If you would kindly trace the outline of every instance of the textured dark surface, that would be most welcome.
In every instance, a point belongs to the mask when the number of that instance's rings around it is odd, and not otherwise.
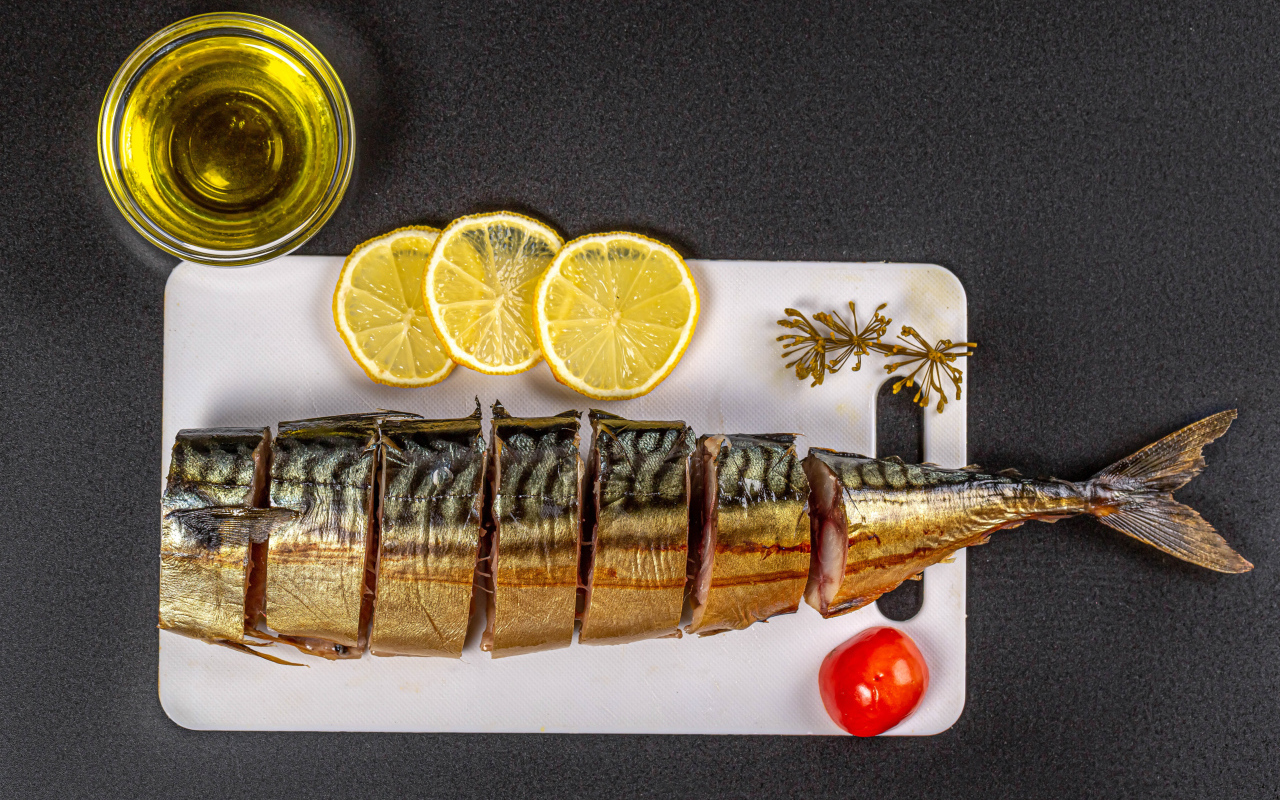
[[[358,103],[363,152],[359,181],[334,219],[302,252],[338,253],[393,227],[501,206],[530,209],[570,235],[622,226],[651,231],[698,258],[927,261],[946,265],[966,284],[977,351],[968,388],[972,460],[1077,478],[1211,411],[1238,407],[1241,419],[1208,453],[1210,470],[1181,493],[1259,568],[1244,576],[1220,576],[1179,563],[1086,520],[1026,526],[970,553],[968,707],[952,730],[930,739],[499,736],[255,735],[185,732],[166,719],[156,698],[156,563],[163,285],[170,263],[129,236],[102,190],[92,139],[101,98],[116,67],[148,34],[189,13],[218,9],[199,3],[54,4],[12,1],[0,8],[0,174],[5,198],[0,210],[0,502],[6,510],[0,552],[0,794],[9,797],[349,797],[553,795],[883,797],[958,795],[1246,797],[1273,795],[1280,772],[1280,551],[1275,530],[1280,230],[1280,7],[1267,3],[950,3],[552,5],[268,4],[246,6],[295,26],[332,58]]]

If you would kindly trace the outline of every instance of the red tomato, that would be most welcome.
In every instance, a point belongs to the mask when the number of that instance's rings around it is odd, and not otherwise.
[[[823,703],[828,714],[841,728],[856,736],[875,736],[897,725],[918,706],[928,686],[928,668],[920,651],[908,636],[891,627],[875,627],[866,630],[831,651],[821,665],[818,680]]]

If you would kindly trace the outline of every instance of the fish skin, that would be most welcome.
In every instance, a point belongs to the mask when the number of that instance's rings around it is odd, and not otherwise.
[[[333,657],[358,657],[362,649],[362,620],[367,552],[372,541],[371,516],[374,501],[381,415],[355,415],[280,423],[272,448],[270,505],[295,511],[300,515],[279,528],[268,543],[265,618],[270,627],[286,638],[333,644]],[[307,650],[323,654],[321,649],[308,645]]]
[[[217,428],[179,430],[172,451],[170,469],[162,502],[159,627],[206,641],[244,644],[246,628],[254,623],[249,581],[253,563],[254,538],[265,539],[269,525],[257,529],[251,517],[221,525],[207,511],[223,509],[247,510],[261,499],[262,481],[257,472],[270,435],[266,428]]]
[[[567,647],[572,643],[576,612],[581,526],[581,500],[585,466],[579,454],[579,413],[573,410],[555,417],[519,418],[508,416],[499,403],[494,410],[491,447],[493,539],[489,568],[492,575],[489,619],[481,647],[496,657]]]
[[[388,422],[381,427],[383,459],[380,481],[382,498],[377,565],[376,599],[369,636],[369,649],[374,655],[438,656],[459,657],[465,643],[473,599],[474,580],[482,537],[483,482],[486,476],[487,457],[478,408],[472,417],[452,420],[411,420]]]
[[[587,576],[586,600],[579,640],[583,644],[613,644],[666,636],[678,636],[687,574],[689,541],[690,463],[696,444],[693,431],[682,422],[632,421],[594,410],[590,416],[595,432],[591,453],[595,524],[590,547],[592,556]]]
[[[810,523],[807,508],[809,486],[795,448],[794,434],[702,436],[699,441],[699,480],[703,493],[700,566],[693,585],[705,587],[705,598],[693,593],[693,617],[685,632],[707,635],[744,628],[775,615],[796,612],[810,574]],[[703,483],[708,475],[717,479],[708,486]]]
[[[805,598],[827,617],[858,610],[928,567],[946,559],[962,548],[984,543],[991,532],[1032,519],[1050,520],[1086,512],[1086,502],[1074,483],[990,474],[974,469],[946,469],[934,466],[907,464],[896,458],[880,459],[812,447],[805,465],[812,485],[821,483],[814,476],[822,467],[831,470],[840,484],[842,501],[834,512],[848,524],[848,548],[843,579],[834,597],[824,607],[816,592],[816,572]],[[816,513],[814,527],[822,523]]]

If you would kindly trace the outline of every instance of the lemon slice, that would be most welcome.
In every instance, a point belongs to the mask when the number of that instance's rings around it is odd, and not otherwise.
[[[421,282],[432,249],[441,232],[431,227],[400,229],[366,242],[355,249],[345,262],[334,293],[333,311],[336,327],[352,356],[373,381],[387,385],[409,387],[428,386],[438,383],[450,374],[454,366],[441,345],[423,302]]]
[[[542,359],[533,330],[532,301],[537,282],[563,243],[557,233],[538,221],[513,213],[495,213],[462,217],[452,222],[444,231],[432,253],[423,284],[425,304],[445,350],[454,361],[486,374],[512,374],[526,371]]]
[[[622,400],[647,394],[671,373],[687,347],[699,317],[700,301],[692,275],[680,255],[662,243],[626,232],[586,236],[569,242],[560,251],[538,285],[534,306],[535,324],[540,347],[557,380],[583,394],[598,400]]]

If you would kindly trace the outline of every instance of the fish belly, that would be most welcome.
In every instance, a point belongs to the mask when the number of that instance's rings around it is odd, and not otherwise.
[[[492,437],[493,533],[490,554],[491,587],[489,623],[481,646],[497,657],[570,646],[576,617],[579,553],[581,538],[581,497],[585,467],[578,451],[578,413],[569,412],[558,417],[527,419],[494,416]]]
[[[377,563],[376,599],[369,636],[369,648],[375,655],[438,656],[458,657],[464,647],[473,600],[474,578],[482,537],[481,518],[486,459],[479,415],[467,419],[436,421],[397,421],[382,426],[384,452],[381,476],[382,498]]]
[[[378,448],[376,421],[315,420],[281,424],[273,445],[270,494],[271,506],[295,511],[299,516],[278,529],[268,543],[265,618],[272,629],[285,636],[329,642],[339,646],[341,655],[359,655],[360,649],[368,548],[372,540],[371,521]]]
[[[705,436],[699,440],[698,479],[703,503],[698,521],[701,534],[698,551],[699,563],[691,595],[693,614],[687,632],[705,635],[742,628],[775,615],[795,612],[803,595],[810,568],[810,525],[807,511],[808,483],[795,451],[794,435],[734,436]]]
[[[634,422],[592,411],[595,434],[591,453],[595,522],[589,549],[592,558],[586,573],[586,597],[579,642],[589,644],[612,644],[678,634],[688,568],[690,461],[696,442],[692,431],[682,422]]]
[[[162,504],[159,627],[199,639],[243,643],[246,623],[255,612],[250,584],[254,544],[246,529],[222,530],[206,520],[204,525],[181,513],[200,509],[250,507],[260,500],[265,477],[269,431],[265,429],[228,429],[180,430],[173,447],[170,469]]]

